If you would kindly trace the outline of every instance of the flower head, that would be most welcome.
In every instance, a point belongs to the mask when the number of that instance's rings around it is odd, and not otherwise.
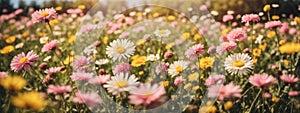
[[[234,85],[232,82],[224,86],[222,85],[214,85],[209,87],[208,90],[208,97],[213,98],[217,97],[220,100],[225,100],[223,99],[228,98],[235,97],[240,98],[241,96],[242,89],[238,86]]]
[[[244,29],[240,28],[235,28],[237,29],[234,29],[230,32],[229,32],[227,36],[228,40],[233,41],[245,41],[243,40],[247,39],[247,35]]]
[[[49,94],[53,93],[54,94],[62,94],[67,92],[71,92],[72,90],[72,89],[70,85],[64,86],[55,86],[51,84],[51,85],[48,86],[47,93]]]
[[[275,83],[276,81],[276,80],[273,76],[266,74],[254,74],[254,75],[249,77],[249,82],[255,86],[260,87],[268,87],[270,85]]]
[[[114,75],[117,75],[121,73],[125,73],[129,72],[132,68],[130,64],[126,63],[122,63],[117,65],[116,66],[113,71]]]
[[[44,72],[50,75],[56,74],[57,73],[61,71],[62,69],[62,67],[52,67],[50,68],[45,70]]]
[[[42,93],[36,92],[24,92],[26,93],[21,93],[16,96],[13,96],[11,99],[12,104],[17,107],[22,108],[30,108],[36,110],[40,110],[44,108],[47,104],[46,99],[45,101],[41,94]]]
[[[71,63],[73,64],[71,64],[73,68],[75,68],[77,70],[84,70],[85,67],[86,69],[85,65],[86,67],[89,63],[88,59],[86,58],[88,57],[82,56],[79,57],[74,60],[75,61]]]
[[[163,29],[159,30],[157,30],[153,33],[158,37],[168,37],[171,33],[171,31],[167,29]]]
[[[31,14],[33,23],[35,23],[49,21],[52,19],[56,18],[57,14],[55,9],[53,8],[44,8],[46,9],[41,9],[37,11],[35,11],[32,15]]]
[[[0,72],[0,79],[5,78],[8,76],[8,72]]]
[[[89,82],[89,83],[96,84],[100,84],[101,85],[105,83],[110,80],[110,76],[111,77],[108,73],[107,75],[102,75],[96,76],[90,79]]]
[[[45,44],[42,49],[42,52],[47,52],[52,50],[58,45],[58,41],[56,40],[54,40],[50,42]]]
[[[131,91],[132,89],[136,88],[136,86],[140,83],[136,81],[139,80],[133,75],[129,75],[129,73],[121,73],[115,76],[112,76],[110,81],[107,82],[104,86],[106,89],[107,87],[108,92],[113,93],[111,94],[116,95],[120,93],[121,92],[127,91]]]
[[[229,15],[224,15],[222,19],[224,21],[222,22],[227,22],[234,19],[233,15],[227,14]]]
[[[72,102],[77,103],[82,103],[80,104],[84,103],[88,105],[93,107],[94,106],[97,104],[98,104],[102,101],[101,100],[98,94],[93,92],[85,93],[83,93],[79,91],[78,90],[75,94],[75,96],[72,100]]]
[[[213,58],[209,57],[203,57],[205,58],[201,58],[199,63],[199,67],[202,69],[204,69],[211,68],[213,66],[214,60]]]
[[[177,76],[179,77],[176,77],[174,81],[174,85],[179,85],[181,83],[186,81],[186,79],[185,79],[181,76]]]
[[[1,86],[8,90],[15,90],[17,91],[22,89],[27,83],[27,81],[23,78],[19,76],[7,76],[6,78],[0,79],[0,86]]]
[[[168,73],[173,77],[183,72],[188,66],[188,62],[181,60],[177,61],[176,61],[172,64],[170,66],[168,70]]]
[[[229,55],[225,60],[224,66],[225,64],[225,70],[227,70],[230,74],[235,75],[233,74],[241,75],[245,75],[252,69],[254,65],[253,66],[253,61],[249,55],[247,54],[241,53],[237,53],[235,54]]]
[[[242,21],[240,22],[248,24],[251,22],[259,22],[260,20],[260,19],[259,15],[255,14],[246,14],[242,16]]]
[[[33,51],[29,51],[25,56],[25,53],[23,52],[14,57],[12,61],[11,62],[10,66],[13,71],[16,72],[17,72],[24,68],[24,70],[28,71],[31,67],[32,66],[33,66],[36,64],[33,62],[39,60],[39,56],[34,52]]]
[[[279,21],[271,21],[266,23],[265,24],[265,28],[270,29],[278,27],[281,27],[282,25],[283,24]]]
[[[134,43],[126,39],[119,39],[115,40],[109,44],[109,45],[106,49],[106,53],[109,57],[113,59],[113,61],[121,61],[123,59],[129,58],[135,51],[135,47]]]
[[[230,42],[224,42],[219,46],[216,48],[216,52],[219,54],[221,54],[227,51],[234,50],[237,48],[237,44],[233,41],[228,41]]]
[[[222,84],[226,82],[226,79],[224,75],[212,75],[214,76],[210,76],[206,79],[205,84],[207,86],[211,86],[217,84]]]
[[[284,82],[291,83],[297,83],[298,81],[298,79],[295,75],[291,74],[284,74],[280,76],[280,79],[284,81]]]
[[[72,81],[79,81],[88,80],[93,77],[93,73],[78,72],[74,72],[70,77]]]

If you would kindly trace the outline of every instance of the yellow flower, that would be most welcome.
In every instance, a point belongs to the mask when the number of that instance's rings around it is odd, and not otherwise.
[[[209,108],[207,112],[210,113],[216,113],[217,109],[215,106],[209,106]]]
[[[202,69],[206,69],[210,67],[212,67],[214,61],[213,58],[209,57],[204,57],[206,58],[201,58],[199,63],[199,67]]]
[[[176,44],[174,43],[170,43],[168,44],[167,44],[165,48],[168,50],[169,50]]]
[[[40,110],[44,108],[45,107],[47,103],[46,102],[42,97],[42,95],[38,92],[26,92],[24,93],[18,94],[17,96],[13,96],[11,99],[13,105],[20,108],[28,108],[36,110]]]
[[[68,56],[63,62],[65,62],[63,63],[67,65],[73,62],[73,57],[72,56]]]
[[[46,34],[41,32],[37,32],[37,35],[40,37],[45,37],[46,35]]]
[[[142,75],[144,74],[144,71],[138,71],[140,72],[137,74]]]
[[[269,31],[267,34],[268,39],[269,38],[272,38],[276,36],[276,32],[274,31]]]
[[[271,6],[268,4],[267,4],[263,7],[263,11],[266,12],[271,10]]]
[[[22,33],[22,37],[25,38],[29,36],[30,32],[28,31],[26,31]]]
[[[52,26],[54,26],[58,24],[59,23],[58,19],[54,19],[50,20],[49,24]]]
[[[265,50],[267,46],[267,43],[265,41],[263,44],[259,45],[259,47],[261,50]]]
[[[273,19],[271,20],[279,20],[281,18],[277,15],[273,15],[271,18]]]
[[[300,18],[299,17],[295,17],[294,20],[294,22],[299,23],[300,23]]]
[[[284,65],[287,66],[289,65],[289,60],[283,60]]]
[[[78,8],[79,9],[83,10],[87,8],[86,7],[85,5],[79,5]]]
[[[55,8],[56,11],[61,11],[62,9],[62,7],[60,6],[58,6],[56,7]]]
[[[201,35],[197,34],[195,34],[193,38],[195,41],[201,39],[203,37]]]
[[[161,14],[157,13],[154,13],[153,16],[155,18],[159,16]]]
[[[10,44],[14,42],[16,39],[16,37],[15,36],[12,36],[8,37],[6,40],[5,39],[6,43]]]
[[[189,37],[191,36],[189,32],[185,32],[184,35],[185,39],[191,38]]]
[[[287,43],[279,47],[279,51],[284,54],[291,54],[296,53],[300,51],[300,44],[294,42],[291,42]]]
[[[276,103],[279,102],[280,98],[276,97],[272,97],[271,101],[272,99],[272,102]]]
[[[222,31],[222,35],[228,34],[229,30],[230,29],[223,29]]]
[[[169,86],[169,81],[164,81],[160,82],[161,85],[165,87]]]
[[[189,89],[190,87],[191,89],[192,84],[191,83],[187,83],[184,87],[185,90]]]
[[[9,76],[5,78],[0,80],[0,85],[6,89],[9,90],[15,90],[17,91],[22,89],[26,84],[27,83],[25,79],[19,76]]]
[[[77,36],[73,35],[69,37],[71,38],[68,39],[68,43],[73,44],[74,40],[75,42],[76,37]]]
[[[138,67],[145,64],[147,60],[147,57],[145,56],[136,56],[138,57],[134,58],[131,64],[133,67]]]
[[[142,17],[143,15],[143,13],[139,12],[135,15],[138,17]]]
[[[172,16],[168,16],[167,19],[170,21],[174,21],[176,18],[177,17],[170,15]]]
[[[2,49],[0,51],[1,54],[7,54],[13,51],[14,51],[14,46],[10,45],[6,46]]]
[[[253,63],[256,64],[258,60],[256,57],[253,57]]]
[[[231,101],[227,101],[224,105],[225,110],[228,110],[232,108],[233,106],[233,102]]]
[[[137,41],[136,44],[138,46],[140,46],[144,44],[145,42],[145,40],[143,39],[141,39]]]
[[[285,44],[285,40],[280,40],[279,43],[281,45]]]
[[[198,73],[194,73],[188,76],[188,80],[191,82],[196,81],[198,81],[199,75]]]
[[[107,44],[109,40],[108,36],[105,36],[103,39],[103,43],[106,44]]]
[[[196,86],[191,89],[194,91],[198,91],[196,90],[200,89],[200,86]]]
[[[261,52],[261,50],[257,48],[254,48],[252,52],[253,55],[256,56],[260,56]]]
[[[15,27],[14,25],[10,25],[9,27],[12,31]]]

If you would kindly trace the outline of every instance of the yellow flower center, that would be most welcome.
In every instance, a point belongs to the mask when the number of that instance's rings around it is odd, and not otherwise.
[[[123,80],[116,82],[116,86],[119,88],[123,88],[128,86],[128,81],[124,80]]]
[[[175,70],[175,71],[179,73],[182,72],[183,69],[182,66],[177,66]]]
[[[120,54],[124,53],[126,50],[123,46],[119,46],[116,48],[116,52]]]
[[[237,60],[234,62],[234,66],[237,67],[241,67],[245,65],[244,62],[241,61],[241,60]]]
[[[146,93],[145,95],[146,97],[150,97],[154,94],[150,93]]]
[[[46,12],[42,12],[41,15],[44,17],[48,16],[50,14]]]
[[[20,63],[24,63],[29,59],[27,57],[24,57],[20,59],[19,61]]]
[[[167,30],[161,30],[160,29],[159,34],[166,34],[167,32]]]

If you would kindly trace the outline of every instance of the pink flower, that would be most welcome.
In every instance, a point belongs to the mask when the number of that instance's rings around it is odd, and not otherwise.
[[[289,23],[285,22],[281,24],[283,25],[282,26],[279,31],[280,31],[281,34],[285,34],[289,29]]]
[[[210,76],[206,79],[205,84],[207,86],[211,86],[217,84],[222,84],[226,82],[226,79],[224,75],[212,75],[214,76]]]
[[[143,104],[144,105],[148,105],[154,102],[157,102],[162,100],[160,99],[164,99],[165,91],[164,87],[157,84],[152,85],[149,83],[145,84],[142,84],[137,88],[131,91],[130,92],[129,101],[130,103],[135,105],[139,105]]]
[[[42,49],[42,52],[47,52],[52,50],[58,45],[58,41],[56,40],[54,40],[50,42],[45,44]]]
[[[219,46],[216,48],[216,52],[220,54],[224,53],[225,52],[232,50],[235,50],[237,48],[237,44],[235,42],[231,41],[229,42],[224,42]]]
[[[56,18],[57,14],[55,9],[53,8],[48,8],[44,9],[41,9],[37,11],[35,11],[32,15],[32,19],[33,23],[35,23],[49,21],[52,19]]]
[[[267,92],[264,92],[262,95],[263,98],[270,98],[271,96],[271,94]]]
[[[126,38],[131,34],[129,32],[124,32],[118,37],[122,39],[122,38]]]
[[[281,27],[282,25],[283,24],[279,21],[271,21],[266,23],[265,24],[265,28],[270,29],[278,27]]]
[[[164,72],[168,69],[169,65],[168,63],[163,63],[161,64],[157,66],[156,65],[156,70],[155,71],[157,75],[158,75],[163,72]]]
[[[68,8],[67,13],[72,14],[78,14],[82,13],[82,10],[80,9],[69,9]]]
[[[243,41],[248,38],[247,37],[245,30],[244,30],[241,28],[237,28],[235,29],[234,29],[230,32],[229,32],[227,36],[228,40],[233,41]]]
[[[186,81],[186,80],[185,78],[184,80],[182,76],[177,76],[179,77],[176,77],[174,81],[174,85],[178,86],[179,84]]]
[[[284,81],[284,82],[291,83],[297,83],[298,81],[298,79],[295,75],[291,74],[284,74],[280,76],[280,79]]]
[[[241,96],[242,89],[238,86],[234,85],[232,82],[224,86],[222,85],[214,85],[209,87],[208,90],[208,97],[213,98],[218,97],[219,100],[225,100],[223,99],[228,98],[235,97],[240,98]]]
[[[196,58],[198,54],[203,54],[204,52],[203,47],[204,49],[204,45],[202,44],[197,44],[193,46],[188,49],[185,53],[186,57],[190,59],[195,59]]]
[[[132,68],[132,66],[130,64],[126,63],[122,63],[117,65],[116,66],[113,71],[114,75],[118,75],[120,73],[124,73],[129,72]]]
[[[226,22],[234,19],[233,15],[227,14],[229,15],[224,15],[222,20],[224,21],[222,22]]]
[[[88,25],[84,25],[80,28],[80,32],[84,32],[87,33],[91,32],[95,30],[97,26],[92,24],[86,24]]]
[[[42,83],[45,84],[43,83],[48,83],[50,81],[54,79],[48,75],[43,79]]]
[[[47,93],[49,94],[53,93],[51,94],[62,94],[67,92],[71,92],[72,90],[71,86],[70,85],[64,86],[55,86],[51,84],[51,85],[48,86]]]
[[[102,75],[96,76],[89,80],[89,83],[102,85],[103,84],[110,80],[110,75],[108,74],[106,75]]]
[[[80,103],[82,104],[84,103],[92,107],[96,106],[95,105],[100,103],[101,101],[101,100],[98,94],[93,92],[87,93],[82,93],[79,91],[78,90],[75,94],[75,97],[73,97],[72,102],[76,103]]]
[[[174,55],[173,54],[171,51],[167,51],[164,56],[166,59],[169,58],[170,58]]]
[[[292,97],[300,95],[299,94],[299,92],[297,91],[291,91],[287,94]]]
[[[248,25],[250,22],[259,22],[260,20],[260,19],[259,15],[255,14],[246,14],[242,16],[242,21],[240,22],[245,23]]]
[[[276,81],[276,79],[274,77],[267,74],[254,74],[254,75],[249,77],[249,82],[255,86],[260,87],[268,87],[270,85],[275,83]]]
[[[10,64],[11,68],[14,72],[18,72],[19,71],[23,68],[24,68],[24,70],[28,71],[31,67],[32,66],[36,65],[34,64],[34,60],[35,61],[39,60],[39,57],[35,52],[31,51],[27,53],[27,54],[26,56],[24,52],[23,52],[14,57]]]
[[[81,56],[77,58],[73,61],[75,62],[71,62],[73,63],[71,64],[74,69],[79,70],[81,70],[86,67],[83,67],[89,64],[89,63],[88,59],[84,56]]]
[[[61,71],[62,69],[62,67],[52,67],[50,68],[45,70],[44,72],[47,74],[52,75],[57,73]]]
[[[0,72],[0,79],[4,78],[8,76],[8,72]]]
[[[297,33],[297,29],[295,28],[291,28],[289,31],[290,36],[291,35],[295,35]]]
[[[78,72],[74,72],[70,77],[72,81],[78,81],[89,80],[91,77],[92,79],[93,73]]]
[[[207,52],[208,54],[212,54],[216,52],[216,47],[212,46],[208,48]]]

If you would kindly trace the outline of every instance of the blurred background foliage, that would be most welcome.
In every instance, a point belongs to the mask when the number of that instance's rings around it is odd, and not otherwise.
[[[228,11],[233,11],[235,16],[239,16],[237,14],[256,13],[262,12],[264,5],[269,4],[272,6],[274,6],[270,12],[271,15],[277,15],[281,17],[298,16],[300,15],[298,8],[300,5],[300,0],[195,0],[192,2],[188,2],[189,4],[183,0],[178,0],[178,2],[183,2],[179,4],[174,4],[176,8],[183,8],[187,9],[189,7],[193,6],[193,2],[199,2],[208,6],[209,11],[215,11],[219,13],[214,17],[218,20],[221,20],[223,15],[227,14]],[[6,14],[10,13],[19,8],[25,9],[25,13],[31,7],[37,9],[48,7],[54,7],[58,6],[62,8],[61,12],[65,12],[68,8],[78,8],[79,5],[85,5],[85,12],[94,6],[99,0],[50,0],[51,1],[46,0],[42,5],[33,0],[29,3],[24,0],[19,0],[19,3],[15,3],[10,0],[0,0],[0,14]],[[107,11],[114,11],[115,8],[124,8],[124,10],[129,6],[128,1],[133,2],[129,0],[122,0],[100,0],[101,2],[99,6]],[[166,2],[169,0],[146,0],[143,2],[153,2],[161,4],[167,3],[173,5],[172,2]],[[164,11],[160,9],[154,9],[161,13],[164,13]],[[7,8],[7,12],[3,13],[2,10]],[[18,7],[13,7],[14,4],[18,4]],[[110,4],[111,7],[107,7],[107,4]],[[277,4],[280,7],[275,7]],[[102,12],[105,14],[106,12]],[[199,7],[200,6],[194,6]],[[132,1],[135,2],[137,1]],[[27,14],[22,14],[25,15]]]

